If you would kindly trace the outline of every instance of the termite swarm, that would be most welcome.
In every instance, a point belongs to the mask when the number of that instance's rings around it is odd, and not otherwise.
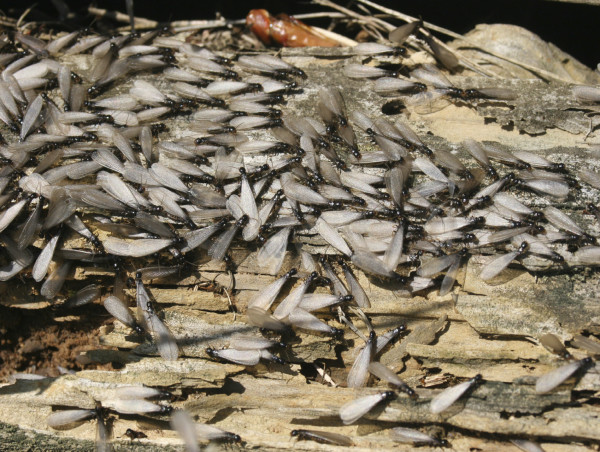
[[[63,36],[47,41],[19,34],[0,36],[0,118],[2,129],[0,180],[0,237],[6,262],[0,269],[0,280],[29,279],[46,302],[71,310],[101,299],[107,312],[129,329],[138,341],[151,341],[162,358],[170,362],[189,352],[177,323],[152,295],[152,284],[158,280],[174,283],[196,272],[204,260],[231,277],[220,290],[236,304],[235,276],[242,262],[240,249],[256,252],[254,265],[243,269],[272,277],[251,299],[244,314],[251,334],[232,336],[224,346],[205,345],[203,358],[250,367],[289,366],[294,340],[306,334],[329,336],[332,343],[347,341],[347,328],[360,338],[346,384],[352,388],[369,386],[375,377],[416,402],[420,395],[378,357],[403,327],[381,332],[372,327],[365,311],[378,303],[369,290],[367,280],[395,292],[414,293],[437,289],[442,298],[454,292],[458,275],[470,256],[484,256],[485,265],[476,273],[482,284],[493,283],[508,268],[532,256],[545,261],[550,271],[562,271],[566,266],[600,266],[600,247],[590,225],[558,204],[539,211],[532,207],[531,194],[552,202],[573,199],[582,184],[600,190],[600,176],[590,168],[577,171],[533,153],[465,138],[453,148],[436,148],[428,137],[418,135],[404,119],[373,118],[354,104],[352,90],[344,86],[316,86],[309,74],[285,59],[268,53],[223,55],[157,31],[141,34]],[[510,88],[459,88],[433,65],[397,70],[362,63],[362,59],[403,58],[406,48],[370,43],[354,47],[355,60],[342,70],[350,80],[367,81],[381,97],[400,98],[406,108],[426,114],[451,102],[463,107],[482,102],[511,104],[516,98]],[[124,391],[95,409],[73,409],[51,415],[50,427],[96,418],[101,425],[106,408],[116,413],[167,413],[166,405],[124,396]],[[196,424],[186,412],[173,413],[173,425],[193,450],[198,440],[241,442],[239,435],[205,424]],[[395,391],[362,394],[338,408],[342,423],[351,424],[397,396]],[[479,375],[442,391],[429,402],[434,415],[456,408],[458,399],[468,399],[482,379]],[[590,357],[570,361],[537,379],[536,391],[543,395],[592,364]],[[93,284],[73,290],[72,274],[93,265],[116,274],[111,288]],[[292,438],[348,446],[354,442],[343,434],[294,428]],[[446,440],[399,426],[390,433],[397,440],[445,447]],[[306,90],[317,88],[312,110],[299,113],[287,107]],[[565,359],[574,359],[557,338],[542,336],[539,342]],[[598,103],[598,88],[578,87],[572,93],[583,103]],[[399,44],[420,26],[417,22],[391,33]],[[74,56],[86,59],[90,67],[73,74],[69,61]],[[125,292],[124,273],[132,277],[136,310]],[[427,41],[439,59],[449,58],[434,40]],[[365,334],[347,318],[355,315],[370,329]],[[187,133],[168,135],[168,129],[182,129]],[[590,347],[590,338],[577,341]],[[587,210],[600,217],[593,205]]]

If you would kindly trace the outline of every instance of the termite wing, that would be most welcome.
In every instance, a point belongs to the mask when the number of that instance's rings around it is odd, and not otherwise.
[[[189,413],[183,410],[174,410],[171,417],[171,426],[177,431],[184,442],[187,451],[192,452],[201,451],[197,441],[241,442],[240,436],[234,433],[225,431],[215,426],[207,424],[201,424],[195,423],[193,419]]]
[[[369,395],[358,398],[347,403],[340,408],[339,414],[342,421],[345,425],[353,424],[370,411],[378,404],[393,398],[395,394],[391,391]]]
[[[476,376],[460,384],[447,388],[433,398],[430,403],[430,411],[435,414],[441,413],[447,409],[482,380],[481,374]]]

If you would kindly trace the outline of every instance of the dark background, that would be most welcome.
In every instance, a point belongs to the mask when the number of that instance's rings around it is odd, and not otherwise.
[[[465,33],[479,23],[507,23],[522,26],[551,42],[594,69],[600,61],[600,6],[537,0],[457,0],[453,1],[423,0],[401,1],[380,0],[375,2],[389,7],[460,33]],[[163,22],[171,20],[213,19],[217,12],[230,19],[243,18],[251,8],[264,8],[273,14],[282,13],[295,14],[327,10],[322,6],[312,5],[307,1],[287,1],[265,0],[242,1],[224,0],[214,1],[192,0],[137,0],[134,7],[136,15]],[[58,13],[51,0],[41,0],[28,18],[32,20],[58,20]],[[10,17],[17,17],[34,2],[30,0],[1,0],[0,9]],[[92,18],[86,15],[88,1],[74,0],[63,0],[73,11],[79,13],[77,22],[68,24],[72,27],[88,25]],[[125,0],[100,0],[93,3],[98,7],[125,12]],[[326,25],[326,22],[319,23],[311,22],[317,25]],[[348,2],[338,1],[345,6]]]

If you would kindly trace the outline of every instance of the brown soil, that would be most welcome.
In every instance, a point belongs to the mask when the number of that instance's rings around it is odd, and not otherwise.
[[[89,305],[76,310],[66,311],[51,308],[34,310],[27,310],[0,306],[0,379],[5,380],[7,376],[16,372],[32,373],[53,377],[60,375],[58,365],[70,370],[95,369],[113,370],[112,365],[82,364],[76,359],[80,354],[88,350],[99,348],[99,327],[111,319],[101,305]]]

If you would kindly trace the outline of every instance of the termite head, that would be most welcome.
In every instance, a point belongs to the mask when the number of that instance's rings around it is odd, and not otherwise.
[[[564,258],[563,256],[557,253],[555,253],[547,257],[555,263],[563,263],[565,259]]]
[[[489,164],[486,168],[486,171],[487,175],[491,177],[492,179],[497,180],[499,176],[498,175],[495,169],[490,165]]]
[[[387,392],[383,393],[383,400],[390,400],[394,398],[395,398],[395,392],[391,391],[385,391]]]
[[[241,227],[245,226],[248,222],[249,221],[249,217],[247,215],[243,215],[240,219],[236,221],[236,226]]]
[[[401,391],[408,395],[411,399],[415,400],[418,399],[418,396],[415,391],[411,388],[407,386],[405,387],[400,388]]]
[[[473,99],[480,98],[482,97],[482,93],[476,89],[467,89],[465,90],[464,91],[464,97],[468,99]]]
[[[366,201],[364,199],[357,196],[353,196],[352,201],[353,204],[361,206],[365,206],[366,205]],[[371,216],[373,215],[373,211],[372,210],[368,212],[371,212]]]
[[[273,355],[271,358],[274,362],[281,365],[285,365],[286,363],[283,359],[277,356]]]
[[[336,338],[340,339],[343,338],[344,332],[344,330],[342,329],[335,328],[331,328],[331,335]]]
[[[528,243],[524,241],[524,242],[521,243],[517,251],[519,254],[523,254],[527,249],[528,247]],[[480,374],[479,377],[481,378]]]
[[[471,222],[471,225],[477,226],[475,225],[481,225],[485,223],[485,218],[481,216],[477,217],[474,217]]]
[[[335,159],[334,162],[333,162],[336,168],[342,171],[348,171],[348,168],[345,162],[339,159]]]
[[[541,212],[537,211],[533,211],[532,213],[528,215],[528,219],[529,219],[532,221],[539,221],[543,219],[544,218],[544,214]]]
[[[477,238],[475,234],[471,233],[465,233],[462,240],[465,243],[472,243],[477,241]]]
[[[534,235],[541,234],[545,232],[545,230],[543,226],[535,224],[536,225],[533,225],[531,229],[531,233]]]
[[[588,245],[595,244],[596,242],[596,238],[593,236],[587,233],[584,233],[581,240],[582,244]]]

